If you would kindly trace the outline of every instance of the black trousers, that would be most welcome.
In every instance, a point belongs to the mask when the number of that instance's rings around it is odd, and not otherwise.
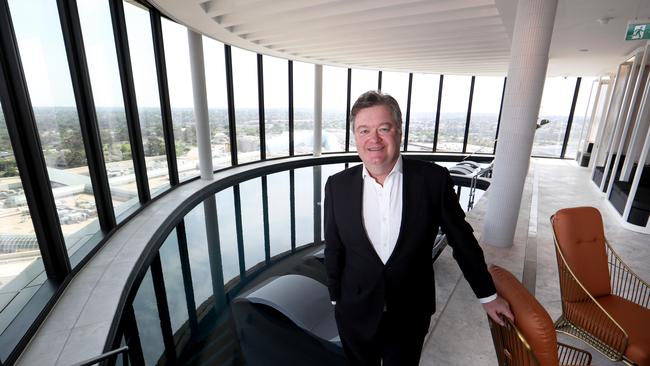
[[[377,335],[370,341],[361,340],[342,335],[341,340],[347,360],[347,365],[354,366],[418,366],[424,339],[428,331],[431,315],[425,315],[417,319],[405,319],[389,312],[384,312],[382,317]]]

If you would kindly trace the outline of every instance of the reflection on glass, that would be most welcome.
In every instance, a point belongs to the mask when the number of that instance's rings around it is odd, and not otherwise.
[[[224,283],[227,283],[240,274],[239,263],[239,257],[237,241],[237,235],[235,218],[235,212],[233,188],[229,188],[216,193],[219,233],[220,245],[222,260]]]
[[[598,79],[594,77],[583,77],[581,81],[578,97],[575,108],[574,115],[566,151],[565,156],[566,158],[575,159],[577,153],[579,144],[581,140],[581,134],[585,127],[585,122],[588,118],[588,114],[591,110],[588,106],[595,98],[596,90],[594,81]]]
[[[228,116],[224,48],[223,44],[210,38],[203,36],[204,63],[206,75],[206,84],[209,114],[209,119],[211,135],[211,145],[213,164],[213,168],[216,170],[228,167],[232,165],[231,158],[231,145],[230,141]]]
[[[189,318],[185,293],[181,263],[176,230],[175,229],[170,232],[170,234],[162,245],[159,251],[161,262],[167,300],[171,324],[173,333],[176,333]]]
[[[469,99],[471,76],[444,75],[439,127],[436,151],[451,152],[458,152],[462,151]]]
[[[169,89],[169,95],[172,115],[179,180],[182,182],[199,175],[198,151],[196,133],[196,123],[193,108],[193,97],[189,56],[189,47],[187,37],[187,28],[169,20],[162,18],[161,20],[167,73]]]
[[[85,150],[81,136],[79,120],[72,88],[63,39],[57,13],[56,1],[15,1],[9,3],[29,92],[39,133],[40,140],[52,187],[52,193],[56,202],[59,219],[69,255],[73,254],[88,237],[99,230],[93,190],[88,171]],[[22,214],[11,218],[4,218],[16,231],[33,236],[33,229],[26,216]],[[4,189],[17,191],[8,194],[8,198],[16,195],[17,204],[12,207],[21,207],[26,210],[25,202],[18,198],[17,183],[12,183]],[[13,160],[8,140],[2,143],[2,151]],[[132,192],[125,192],[127,198]],[[87,50],[90,56],[92,47]],[[102,95],[98,92],[98,101]],[[103,124],[104,130],[109,127]],[[6,200],[5,207],[9,208]],[[117,200],[124,199],[113,197]]]
[[[293,63],[293,88],[294,110],[294,152],[296,155],[313,153],[314,140],[313,142],[314,114],[314,65],[295,61]]]
[[[240,195],[242,211],[242,224],[245,262],[247,270],[259,263],[265,261],[264,242],[263,219],[263,211],[261,189],[261,179],[258,178],[246,181],[240,184]]]
[[[210,267],[210,262],[208,253],[205,217],[203,204],[199,204],[188,213],[184,218],[188,252],[191,268],[192,283],[194,288],[194,298],[197,309],[212,295],[212,283]]]
[[[532,155],[537,156],[556,157],[560,156],[575,87],[577,77],[553,77],[546,79],[537,123],[540,127],[536,131],[532,151]],[[541,126],[541,120],[547,120],[550,122]]]
[[[345,147],[346,130],[347,86],[347,69],[338,67],[323,66],[323,101],[322,105],[323,123],[323,152],[327,152],[344,151]]]
[[[107,1],[81,0],[78,4],[80,20],[83,34],[90,77],[96,109],[102,145],[113,203],[117,216],[129,207],[138,203],[137,187],[132,158],[122,94],[109,6]]]
[[[264,91],[266,157],[270,158],[284,156],[288,156],[289,152],[289,138],[288,85],[288,60],[267,56],[263,56]]]
[[[295,170],[295,192],[296,236],[296,248],[303,245],[313,243],[314,239],[314,213],[313,190],[313,167],[308,167]]]
[[[259,124],[258,101],[257,71],[257,58],[255,53],[234,47],[232,47],[232,61],[235,109],[237,141],[238,157],[239,164],[260,159],[260,145]]]
[[[469,153],[484,153],[489,154],[493,153],[495,139],[502,94],[504,78],[500,77],[484,77],[480,76],[475,78],[475,82],[467,144],[466,151]]]
[[[22,185],[5,122],[3,113],[0,108],[0,292],[5,292],[5,286],[37,259],[40,258],[40,252],[34,231],[33,225],[24,194]],[[42,268],[42,262],[38,263]]]
[[[402,130],[404,134],[408,97],[408,87],[409,75],[408,73],[388,72],[382,72],[382,92],[389,94],[396,99],[400,107],[402,114]],[[404,145],[403,139],[401,143],[402,149]]]
[[[133,301],[133,305],[139,336],[141,342],[145,363],[151,365],[157,364],[164,351],[164,347],[156,299],[153,286],[153,282],[150,268],[144,276],[136,295]]]
[[[290,204],[289,177],[289,173],[285,171],[273,174],[267,176],[269,219],[269,231],[270,251],[271,257],[291,250]]]
[[[150,192],[153,197],[169,187],[169,178],[160,106],[156,70],[152,65],[155,65],[153,46],[149,14],[147,10],[128,2],[124,2],[124,8],[133,73],[133,80],[136,93],[138,110]]]
[[[423,74],[413,74],[411,109],[409,127],[409,139],[407,149],[409,151],[432,151],[434,139],[436,114],[438,98],[439,82],[439,75]]]
[[[369,70],[352,69],[351,92],[351,100],[350,107],[351,109],[359,96],[370,90],[377,90],[378,84],[378,71]],[[350,144],[350,151],[356,151],[356,143],[353,137],[353,133],[351,131]],[[351,129],[352,127],[352,120],[351,122]]]

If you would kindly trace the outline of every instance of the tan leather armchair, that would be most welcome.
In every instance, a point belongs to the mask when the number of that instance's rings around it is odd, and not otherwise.
[[[599,211],[592,207],[579,207],[559,210],[551,217],[559,275],[562,303],[562,316],[554,323],[557,330],[581,339],[612,360],[643,366],[650,366],[650,287],[627,266],[613,250],[605,238],[602,219]]]
[[[591,365],[591,354],[570,346],[558,343],[552,320],[546,311],[541,305],[509,271],[497,266],[490,266],[489,270],[491,274],[497,290],[498,295],[508,301],[515,318],[514,324],[507,318],[505,327],[499,326],[488,317],[498,360],[500,366],[524,366]]]

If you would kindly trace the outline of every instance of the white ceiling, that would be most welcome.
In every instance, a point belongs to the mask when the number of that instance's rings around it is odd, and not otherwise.
[[[486,75],[506,75],[508,66],[511,38],[516,10],[517,0],[148,0],[169,17],[199,32],[225,43],[260,53],[314,63],[360,68],[429,73]],[[628,20],[650,20],[650,0],[559,0],[551,47],[548,74],[552,76],[595,76],[611,71],[637,48],[644,46],[646,41],[623,41]],[[607,25],[597,20],[608,17]]]

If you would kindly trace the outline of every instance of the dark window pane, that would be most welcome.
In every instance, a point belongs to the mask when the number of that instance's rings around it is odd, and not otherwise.
[[[291,250],[290,204],[289,177],[289,173],[285,171],[269,175],[267,179],[269,210],[269,223],[270,247],[271,257]]]
[[[189,318],[184,285],[176,230],[172,230],[167,238],[160,248],[159,253],[161,260],[167,300],[172,330],[175,334]]]
[[[228,283],[232,279],[240,275],[239,264],[239,259],[235,218],[235,208],[234,203],[233,188],[229,188],[215,194],[218,208],[218,218],[220,245],[222,259],[224,283]]]
[[[142,346],[145,363],[153,365],[157,364],[164,351],[164,345],[162,337],[162,333],[155,294],[154,291],[151,270],[148,270],[145,275],[133,301],[133,305],[139,336]]]
[[[296,247],[311,243],[314,241],[314,232],[313,228],[314,222],[313,184],[313,167],[308,167],[295,170],[295,185],[296,239]]]
[[[264,243],[263,218],[263,212],[261,190],[261,179],[258,178],[246,181],[240,184],[240,192],[242,212],[242,220],[243,236],[246,270],[265,260]]]

